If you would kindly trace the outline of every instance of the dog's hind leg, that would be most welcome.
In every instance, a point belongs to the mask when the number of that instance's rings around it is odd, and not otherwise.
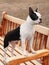
[[[10,42],[12,46],[11,51],[11,56],[14,56],[14,52],[13,54],[15,47],[16,43],[13,41],[11,42]]]

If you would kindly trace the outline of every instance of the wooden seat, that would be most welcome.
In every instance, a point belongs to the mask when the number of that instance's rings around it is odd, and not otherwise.
[[[28,55],[26,56],[22,55],[23,53],[21,46],[19,46],[21,43],[21,41],[18,41],[18,45],[17,43],[16,46],[13,52],[13,57],[11,57],[11,53],[12,47],[10,44],[9,46],[6,53],[6,59],[7,57],[6,61],[7,65],[49,65],[49,28],[39,25],[35,25],[34,28],[35,28],[35,32],[33,44],[33,49],[36,50],[36,53],[34,54],[28,52]],[[14,17],[9,15],[5,12],[3,12],[2,17],[2,24],[0,28],[1,32],[0,33],[1,33],[0,40],[0,64],[4,65],[5,64],[4,61],[4,52],[5,54],[3,46],[4,42],[4,37],[6,34],[8,32],[16,28],[23,23],[24,23],[24,20],[17,18]],[[26,46],[27,48],[28,49],[29,49],[28,45],[28,41]]]

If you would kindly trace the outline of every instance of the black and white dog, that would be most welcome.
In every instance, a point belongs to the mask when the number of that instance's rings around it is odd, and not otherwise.
[[[24,23],[20,26],[14,30],[11,31],[7,33],[4,39],[4,48],[8,47],[9,43],[9,42],[17,40],[21,40],[22,47],[24,52],[24,54],[25,56],[27,51],[26,50],[25,41],[26,39],[30,42],[28,43],[31,50],[33,52],[32,46],[33,38],[35,30],[34,29],[34,25],[42,22],[41,15],[37,10],[37,8],[34,12],[30,6],[29,9],[29,14],[25,22],[26,23]],[[14,46],[14,43],[13,44]]]

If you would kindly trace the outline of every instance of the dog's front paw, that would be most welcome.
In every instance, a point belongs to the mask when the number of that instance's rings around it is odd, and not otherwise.
[[[28,52],[27,51],[23,51],[23,53],[22,54],[26,56],[28,55]]]
[[[34,55],[36,52],[36,51],[32,49],[31,50],[31,51]]]

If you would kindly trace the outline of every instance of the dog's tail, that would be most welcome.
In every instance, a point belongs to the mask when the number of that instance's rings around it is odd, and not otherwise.
[[[4,48],[6,48],[9,44],[9,43],[6,37],[5,36],[4,43]]]

